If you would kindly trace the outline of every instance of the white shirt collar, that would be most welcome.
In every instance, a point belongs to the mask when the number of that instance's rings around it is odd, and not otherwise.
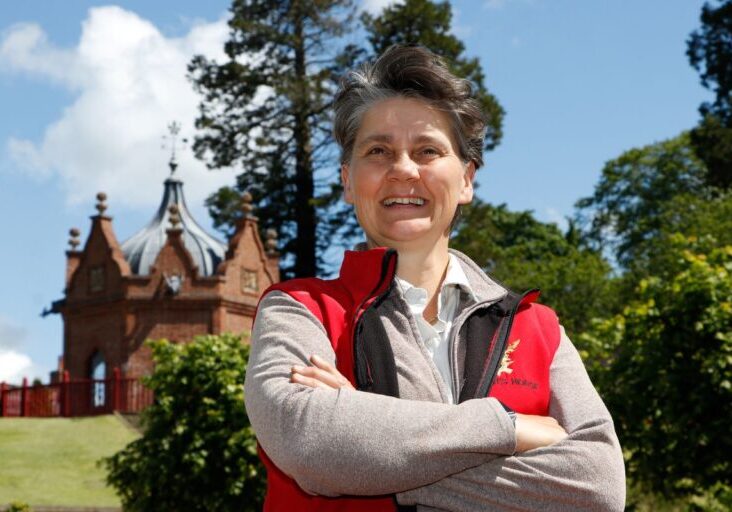
[[[463,270],[459,261],[453,254],[449,254],[449,258],[448,265],[444,281],[443,282],[443,286],[452,285],[460,288],[469,295],[473,301],[478,301],[464,271]]]
[[[453,254],[449,254],[447,270],[442,285],[440,292],[447,286],[453,286],[462,290],[469,295],[473,303],[478,301],[464,271],[463,270],[459,261]],[[397,280],[404,294],[405,298],[410,305],[415,305],[419,304],[423,310],[426,305],[426,290],[416,287],[404,279],[397,277]]]

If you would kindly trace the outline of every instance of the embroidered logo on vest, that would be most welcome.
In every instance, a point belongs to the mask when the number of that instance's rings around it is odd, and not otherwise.
[[[520,343],[520,339],[510,342],[503,355],[500,365],[500,367],[496,375],[498,377],[505,373],[505,374],[509,374],[513,373],[513,369],[509,367],[513,362],[510,356],[516,349]]]

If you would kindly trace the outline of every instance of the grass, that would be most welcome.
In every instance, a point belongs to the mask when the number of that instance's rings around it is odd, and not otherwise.
[[[120,502],[113,490],[105,485],[105,470],[97,465],[97,461],[116,452],[137,437],[136,433],[116,417],[111,415],[85,418],[0,418],[0,505],[18,501],[36,505],[75,506],[120,506]]]

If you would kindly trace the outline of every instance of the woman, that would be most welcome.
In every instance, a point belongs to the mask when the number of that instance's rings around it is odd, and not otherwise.
[[[367,250],[347,252],[337,280],[299,279],[276,285],[262,297],[255,323],[245,391],[247,410],[258,437],[268,471],[268,492],[265,510],[395,510],[398,505],[447,510],[622,510],[625,501],[622,457],[609,414],[591,384],[577,354],[551,310],[532,303],[537,294],[516,295],[489,278],[468,257],[448,249],[449,233],[460,205],[472,201],[474,172],[481,166],[485,123],[467,82],[452,75],[440,59],[423,48],[393,46],[372,65],[347,76],[335,100],[335,136],[342,149],[342,176],[345,200],[352,204],[367,238]]]

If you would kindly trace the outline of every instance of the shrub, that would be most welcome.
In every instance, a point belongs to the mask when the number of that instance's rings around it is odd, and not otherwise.
[[[190,344],[174,344],[164,340],[148,342],[152,349],[155,371],[144,383],[155,392],[155,403],[142,414],[143,436],[113,456],[102,461],[108,470],[107,482],[116,489],[121,498],[124,510],[132,512],[155,511],[224,511],[260,510],[265,488],[264,470],[258,459],[255,437],[244,407],[243,386],[248,356],[248,346],[242,344],[239,337],[230,335],[196,337]]]
[[[629,478],[646,490],[664,495],[668,498],[698,495],[697,505],[712,510],[729,500],[729,487],[716,485],[729,483],[732,478],[732,464],[727,454],[732,452],[732,439],[729,435],[729,421],[732,416],[732,246],[719,246],[714,239],[685,238],[679,235],[672,238],[666,252],[666,263],[658,268],[655,274],[641,281],[636,291],[637,297],[629,302],[622,313],[606,320],[596,322],[591,330],[579,338],[585,350],[589,368],[612,414],[626,457]]]
[[[32,512],[32,510],[28,504],[21,502],[14,502],[9,504],[9,507],[5,509],[4,508],[5,512]]]

